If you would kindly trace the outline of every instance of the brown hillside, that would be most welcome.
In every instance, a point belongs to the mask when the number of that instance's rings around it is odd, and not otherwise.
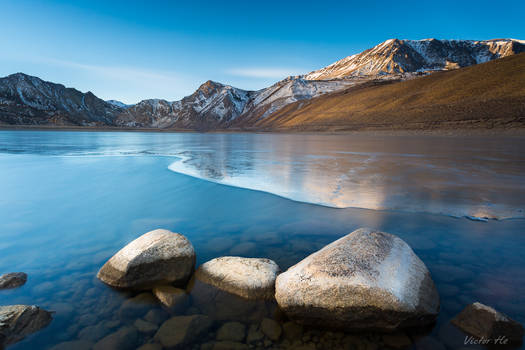
[[[512,56],[473,66],[452,71],[441,72],[407,81],[390,83],[370,83],[305,101],[296,102],[281,109],[255,124],[255,128],[273,130],[281,129],[294,130],[347,130],[370,129],[407,129],[521,127],[525,127],[525,53]]]

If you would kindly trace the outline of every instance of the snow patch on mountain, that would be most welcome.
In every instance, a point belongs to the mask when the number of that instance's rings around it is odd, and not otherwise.
[[[117,107],[122,108],[128,108],[134,105],[135,104],[126,104],[120,101],[116,100],[106,100],[106,102]]]

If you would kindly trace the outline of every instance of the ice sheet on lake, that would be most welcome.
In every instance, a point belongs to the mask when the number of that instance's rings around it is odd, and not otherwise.
[[[171,163],[169,170],[222,184],[267,192],[294,200],[339,208],[354,207],[381,210],[395,210],[436,213],[461,217],[498,219],[524,216],[525,181],[523,175],[525,163],[515,151],[497,142],[478,139],[464,139],[421,137],[362,137],[335,135],[252,135],[247,143],[242,137],[233,143],[230,137],[217,135],[212,146],[204,151],[186,150],[179,161]]]
[[[141,157],[161,156],[174,158],[169,170],[217,183],[267,192],[294,200],[339,208],[354,207],[371,209],[437,213],[473,219],[525,217],[525,179],[524,138],[500,137],[369,136],[343,135],[230,133],[226,134],[175,133],[77,132],[0,131],[0,153],[15,154],[27,153],[57,156],[82,157],[126,156]]]

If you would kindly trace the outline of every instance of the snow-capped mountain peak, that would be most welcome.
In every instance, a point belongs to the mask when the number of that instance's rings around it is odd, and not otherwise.
[[[366,76],[451,69],[468,66],[507,56],[525,51],[525,45],[521,40],[507,39],[496,39],[480,41],[468,40],[440,40],[432,38],[419,40],[409,40],[389,39],[370,49],[366,50],[361,53],[349,56],[326,67],[310,73],[304,77],[308,80],[315,80],[336,79],[359,76]]]

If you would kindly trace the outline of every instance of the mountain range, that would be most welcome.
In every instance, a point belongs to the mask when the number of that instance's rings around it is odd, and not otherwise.
[[[291,76],[269,87],[256,91],[248,91],[211,81],[204,82],[193,94],[178,101],[168,101],[160,99],[147,99],[133,105],[127,105],[115,100],[103,101],[90,92],[85,93],[21,73],[16,73],[0,79],[0,125],[80,126],[126,128],[180,129],[197,130],[237,129],[252,130],[291,129],[298,130],[341,130],[365,127],[369,124],[401,128],[408,115],[413,116],[415,110],[406,110],[410,106],[428,114],[429,108],[411,105],[414,101],[405,96],[424,93],[428,95],[423,100],[435,104],[432,88],[418,81],[431,81],[438,86],[442,70],[454,74],[468,67],[525,52],[525,41],[510,39],[498,39],[481,41],[428,39],[422,40],[406,40],[390,39],[372,48],[355,55],[349,56],[326,67],[301,76]],[[487,72],[475,70],[462,78],[479,85],[477,90],[473,88],[472,95],[480,94],[478,89],[495,89],[485,83],[484,76]],[[500,75],[496,73],[491,81],[498,86],[514,79],[505,67]],[[451,110],[441,109],[436,118],[450,119]],[[387,105],[404,111],[402,115],[377,107]],[[455,117],[472,119],[472,113],[455,113]],[[378,123],[377,119],[388,114],[388,123]],[[458,95],[463,86],[457,84],[456,88]],[[333,104],[339,105],[337,111],[333,111]],[[332,110],[331,117],[327,117],[328,110]],[[427,90],[420,92],[423,85]],[[454,94],[454,90],[446,92]]]

